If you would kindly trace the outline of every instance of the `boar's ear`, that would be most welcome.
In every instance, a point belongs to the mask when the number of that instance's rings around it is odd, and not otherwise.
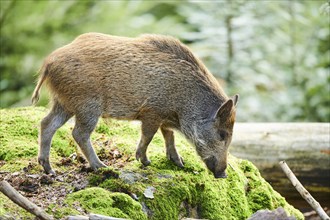
[[[235,95],[231,98],[233,100],[235,108],[237,106],[238,98],[239,100],[239,95],[237,94]]]
[[[216,115],[215,113],[215,118],[213,119],[218,119],[222,120],[223,119],[227,119],[231,114],[232,109],[234,105],[234,101],[232,99],[228,99],[225,103],[223,103],[217,111]]]

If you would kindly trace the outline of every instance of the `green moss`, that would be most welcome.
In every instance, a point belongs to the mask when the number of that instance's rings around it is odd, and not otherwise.
[[[93,186],[97,186],[105,180],[109,180],[113,178],[117,179],[119,177],[120,173],[118,170],[114,170],[113,168],[109,167],[105,167],[99,169],[94,173],[89,176],[88,180],[90,185]]]
[[[112,200],[113,198],[113,202],[112,206],[118,208],[116,209],[120,209],[123,213],[127,214],[128,218],[133,219],[147,219],[147,216],[143,213],[141,204],[135,201],[129,196],[126,194],[116,192],[118,193],[112,193],[111,196]]]
[[[155,187],[156,191],[154,194],[155,198],[152,200],[144,198],[143,199],[146,205],[153,211],[153,215],[149,219],[177,219],[180,213],[180,203],[185,202],[194,207],[197,203],[197,195],[196,184],[188,179],[181,179],[179,175],[178,177],[183,182],[173,181],[173,179],[168,180],[164,180]]]
[[[5,109],[0,109],[0,142],[2,146],[0,149],[0,160],[4,160],[10,163],[19,158],[36,158],[38,151],[38,135],[39,125],[41,121],[47,114],[48,110],[42,107],[25,107],[27,108]],[[74,152],[73,142],[70,134],[69,133],[70,129],[68,124],[59,129],[53,139],[51,153],[63,156],[68,156]]]
[[[67,157],[69,156],[76,151],[76,145],[71,135],[72,134],[68,134],[67,130],[61,129],[59,129],[54,136],[52,143],[52,147],[53,151],[55,151],[57,155],[63,157]]]
[[[38,133],[38,127],[37,123],[41,116],[43,109],[37,108],[35,112],[30,110],[27,108],[19,108],[21,109],[0,110],[0,142],[2,147],[0,149],[0,160],[4,160],[8,161],[13,160],[17,158],[24,157],[29,157],[36,156],[38,147],[37,141]]]
[[[27,159],[23,158],[18,159],[20,160],[16,160],[10,161],[6,163],[0,167],[0,171],[13,172],[20,171],[25,167],[32,162],[33,163],[37,161],[32,161],[32,159],[31,158]],[[40,169],[39,173],[41,171]]]
[[[98,186],[107,189],[111,191],[118,192],[126,192],[131,191],[130,186],[130,185],[126,183],[121,179],[115,179],[117,180],[111,179],[107,179]]]
[[[96,173],[89,173],[90,186],[95,186],[67,195],[66,206],[59,206],[53,205],[48,207],[47,211],[57,210],[54,216],[57,220],[69,214],[84,214],[74,207],[79,206],[85,211],[122,218],[141,219],[147,219],[147,215],[142,212],[142,204],[148,213],[148,219],[178,219],[178,216],[212,219],[246,219],[259,209],[275,209],[281,206],[290,214],[295,216],[299,219],[303,219],[303,215],[286,202],[284,198],[276,192],[272,188],[260,175],[259,171],[251,162],[230,156],[228,162],[232,165],[227,168],[228,179],[215,179],[202,162],[191,145],[181,136],[176,134],[177,147],[185,162],[185,168],[179,168],[166,158],[164,142],[159,131],[148,148],[148,155],[152,162],[149,167],[142,167],[140,162],[129,159],[125,160],[124,166],[119,172],[110,168],[104,169]],[[41,120],[47,113],[47,109],[39,108],[24,108],[5,110],[0,110],[1,117],[0,130],[0,160],[5,160],[5,164],[0,169],[1,170],[17,171],[26,166],[32,161],[36,164],[38,128]],[[134,158],[134,151],[139,138],[139,124],[122,121],[109,120],[105,123],[101,119],[92,137],[92,142],[97,152],[103,152],[99,149],[106,148],[104,152],[109,152],[113,149],[117,149],[128,158]],[[68,124],[59,129],[53,140],[53,145],[51,151],[51,163],[57,169],[66,172],[67,167],[55,164],[62,158],[69,155],[75,151],[75,144],[71,135],[72,125]],[[129,182],[117,176],[124,172],[130,172],[135,174],[134,181]],[[143,193],[148,186],[153,186],[155,190],[153,199],[146,198]],[[0,216],[5,212],[15,212],[4,203],[0,203]],[[129,195],[136,195],[140,200],[134,201]]]
[[[139,127],[138,123],[137,125],[136,123],[135,126],[129,123],[126,122],[128,121],[122,121],[107,119],[102,119],[104,120],[100,120],[98,125],[94,131],[100,134],[105,134],[110,136],[111,137],[118,135],[125,136],[129,136],[133,135],[137,137],[138,137],[138,135],[139,129],[135,129]]]
[[[1,198],[4,196],[0,195],[0,216],[4,215],[6,211],[5,210],[4,206],[5,202],[5,198]]]
[[[113,193],[106,190],[102,188],[94,187],[93,187],[73,193],[68,196],[65,201],[68,205],[74,207],[79,206],[89,213],[101,214],[104,215],[121,218],[134,219],[138,220],[147,219],[146,215],[142,212],[142,207],[139,203],[135,201],[129,196],[123,193]]]
[[[248,181],[247,188],[247,196],[250,209],[254,212],[261,209],[268,209],[272,210],[282,206],[286,210],[288,214],[293,215],[297,217],[297,219],[304,219],[302,213],[297,210],[292,206],[288,204],[285,200],[280,194],[273,190],[273,188],[261,177],[260,173],[257,169],[251,162],[244,160],[241,161],[240,166],[244,172],[245,176],[246,176]]]
[[[49,213],[52,213],[52,215],[54,218],[55,219],[67,219],[64,217],[78,215],[82,214],[76,209],[76,208],[72,206],[68,207],[60,207],[59,205],[55,204],[51,204],[47,209],[46,211]],[[55,213],[54,211],[55,209]]]
[[[103,181],[103,177],[100,175],[91,175],[88,179],[90,185],[93,186],[97,186]]]
[[[100,123],[100,124],[95,130],[95,132],[102,134],[106,134],[109,135],[111,134],[109,126],[104,123]]]
[[[5,194],[0,193],[0,219],[2,219],[2,216],[8,215],[14,218],[15,219],[34,219],[34,216],[25,210],[14,203],[4,195]]]

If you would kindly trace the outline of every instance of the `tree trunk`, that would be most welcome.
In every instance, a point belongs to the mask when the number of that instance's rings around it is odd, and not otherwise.
[[[230,83],[228,84],[232,83],[232,77],[233,79],[232,72],[232,64],[234,56],[233,42],[232,35],[233,28],[232,26],[232,22],[233,16],[231,15],[227,15],[225,19],[226,28],[227,34],[226,33],[227,39],[227,71],[226,82]]]

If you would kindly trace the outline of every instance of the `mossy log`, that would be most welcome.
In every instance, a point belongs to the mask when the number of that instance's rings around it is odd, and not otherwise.
[[[233,155],[252,161],[258,168],[265,179],[277,190],[293,200],[301,200],[300,196],[290,184],[286,176],[278,165],[279,161],[285,160],[291,168],[294,173],[301,182],[322,205],[329,207],[330,189],[330,123],[236,123],[234,129],[234,135],[230,151]],[[309,205],[303,201],[302,207]]]

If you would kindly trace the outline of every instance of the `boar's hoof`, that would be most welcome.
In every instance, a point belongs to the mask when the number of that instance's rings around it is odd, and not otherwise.
[[[45,173],[52,176],[56,176],[56,173],[53,169],[47,170],[44,168]]]
[[[145,160],[144,160],[141,158],[137,158],[137,160],[141,162],[144,166],[146,166],[150,165],[151,161],[147,159]]]
[[[182,168],[184,167],[184,163],[183,158],[179,155],[175,149],[173,150],[169,150],[166,152],[167,156],[167,158],[177,165],[178,167]]]
[[[137,151],[136,154],[136,160],[140,161],[144,166],[146,166],[150,165],[151,161],[146,157],[146,155],[143,156],[141,152]]]
[[[54,170],[52,169],[47,173],[52,176],[56,176],[56,174]]]
[[[99,162],[95,164],[92,164],[91,163],[90,168],[95,171],[100,168],[105,167],[107,167],[105,164],[100,161]]]
[[[150,165],[151,161],[147,159],[148,160],[140,160],[143,165],[146,166]]]
[[[52,168],[50,164],[48,159],[38,158],[38,162],[43,168],[46,174],[54,175],[55,176],[56,174],[54,170]]]
[[[183,157],[180,157],[175,159],[171,158],[169,159],[174,162],[178,167],[183,168],[184,166],[184,162],[182,158]]]

